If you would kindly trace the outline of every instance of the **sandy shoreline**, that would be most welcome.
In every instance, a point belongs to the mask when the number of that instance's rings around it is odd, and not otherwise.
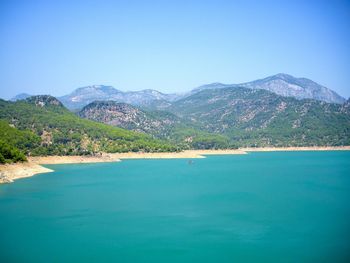
[[[205,158],[205,155],[221,155],[244,154],[251,152],[261,152],[284,151],[327,151],[346,150],[350,150],[350,146],[340,146],[338,147],[284,147],[246,148],[227,150],[189,150],[181,152],[149,153],[135,153],[131,152],[127,153],[102,154],[101,156],[54,156],[34,157],[30,157],[26,163],[21,163],[0,165],[0,183],[10,183],[17,179],[28,177],[41,173],[53,172],[51,170],[42,166],[46,164],[62,164],[85,163],[114,162],[117,162],[123,159],[170,159],[183,158],[187,159],[196,158]]]

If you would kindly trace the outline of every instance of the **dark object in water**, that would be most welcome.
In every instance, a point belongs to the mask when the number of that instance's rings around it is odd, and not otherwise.
[[[194,163],[192,160],[188,160],[188,164],[191,165]]]

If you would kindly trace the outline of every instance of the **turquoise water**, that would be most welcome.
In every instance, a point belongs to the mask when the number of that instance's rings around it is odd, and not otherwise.
[[[252,153],[247,155],[211,156],[205,159],[196,159],[191,166],[185,159],[161,160],[127,160],[117,163],[70,165],[50,165],[56,172],[19,180],[12,184],[0,185],[0,262],[8,263],[17,262],[34,263],[47,262],[350,262],[350,152],[294,152]]]

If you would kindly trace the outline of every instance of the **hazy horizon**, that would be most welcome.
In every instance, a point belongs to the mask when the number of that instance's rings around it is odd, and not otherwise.
[[[130,1],[126,3],[110,1],[69,2],[63,1],[52,3],[45,1],[1,1],[0,6],[0,33],[2,37],[0,44],[0,77],[1,81],[0,98],[9,99],[20,93],[62,95],[68,94],[78,87],[93,85],[109,85],[123,91],[154,89],[164,93],[182,93],[202,85],[215,82],[230,84],[244,83],[280,73],[308,78],[336,92],[346,98],[350,97],[350,75],[347,71],[350,67],[350,3],[346,1],[295,1],[291,2],[275,1],[196,1],[157,2]]]

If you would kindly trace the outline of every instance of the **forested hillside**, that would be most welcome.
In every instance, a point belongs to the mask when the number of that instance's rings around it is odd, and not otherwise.
[[[195,125],[199,125],[201,129],[211,133],[226,135],[236,146],[299,146],[322,145],[350,145],[350,116],[346,105],[328,103],[309,99],[299,100],[289,97],[283,97],[271,92],[264,90],[237,87],[235,88],[227,88],[204,90],[174,103],[167,109],[183,119],[192,121]]]
[[[175,146],[153,139],[147,135],[130,131],[91,121],[80,118],[73,113],[69,111],[56,99],[50,96],[34,96],[23,101],[11,102],[0,100],[0,120],[5,121],[13,127],[8,133],[13,139],[11,144],[29,155],[71,155],[92,154],[100,152],[155,151],[173,151],[177,150]],[[24,134],[28,137],[18,137],[15,133]],[[5,129],[1,129],[3,133]]]
[[[226,148],[265,146],[337,146],[350,144],[350,117],[348,103],[342,104],[328,103],[316,100],[306,99],[300,100],[290,97],[286,97],[261,89],[251,89],[240,87],[221,87],[213,89],[204,89],[192,95],[173,102],[162,111],[149,111],[126,104],[113,102],[94,102],[85,107],[79,114],[83,117],[108,124],[146,133],[158,138],[166,139],[183,149]]]
[[[186,149],[209,149],[266,146],[333,146],[350,145],[350,122],[349,101],[343,104],[337,104],[308,99],[299,100],[291,97],[284,97],[263,89],[251,89],[240,87],[222,87],[213,89],[205,89],[166,105],[162,111],[146,109],[112,101],[99,101],[89,104],[81,111],[75,114],[67,109],[56,98],[47,95],[30,97],[16,102],[0,100],[0,162],[23,161],[29,155],[84,155],[102,152],[116,152],[139,151],[147,152],[166,151],[174,151]]]
[[[175,115],[167,112],[155,111],[150,112],[129,104],[123,103],[118,103],[114,101],[96,101],[84,107],[78,114],[81,117],[111,125],[120,127],[125,129],[132,130],[149,134],[159,138],[168,138],[169,134],[173,128],[182,121]]]
[[[78,114],[81,117],[111,125],[121,127],[130,130],[146,133],[156,138],[166,140],[182,149],[192,149],[225,148],[234,147],[229,142],[228,138],[224,136],[216,134],[212,134],[208,132],[202,131],[191,122],[183,119],[170,112],[155,110],[151,111],[142,109],[128,104],[111,101],[96,101],[84,107]]]
[[[29,131],[21,131],[17,129],[10,126],[6,121],[0,120],[0,163],[7,163],[21,161],[26,161],[26,156],[24,155],[28,153],[29,148],[34,148],[40,146],[40,137]]]

